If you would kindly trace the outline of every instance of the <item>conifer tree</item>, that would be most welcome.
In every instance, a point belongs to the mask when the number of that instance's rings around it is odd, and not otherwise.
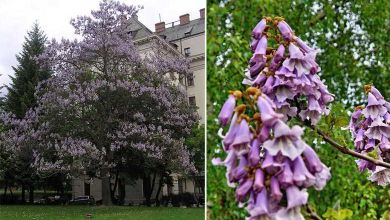
[[[11,112],[16,115],[17,118],[22,118],[28,109],[35,106],[36,102],[36,98],[34,96],[35,88],[40,81],[47,79],[50,75],[49,71],[40,68],[35,59],[43,52],[47,38],[43,31],[39,27],[38,23],[34,23],[31,32],[30,30],[25,38],[22,52],[16,56],[18,63],[17,67],[13,67],[15,75],[11,77],[12,81],[11,85],[7,86],[8,92],[5,100],[4,107],[6,111]]]
[[[36,62],[36,58],[44,51],[47,40],[46,36],[39,26],[37,22],[35,22],[30,32],[28,32],[24,42],[22,52],[16,56],[18,63],[17,67],[12,67],[14,71],[14,76],[11,76],[12,82],[9,86],[6,86],[8,93],[3,101],[2,99],[4,111],[14,114],[16,118],[23,118],[28,110],[36,106],[36,98],[34,95],[35,89],[39,82],[48,79],[50,76],[50,70],[40,68],[38,63]],[[15,178],[17,184],[22,186],[22,201],[25,201],[25,190],[28,185],[29,191],[29,201],[33,203],[34,180],[30,165],[32,163],[31,146],[24,149],[16,165],[19,167],[19,172],[10,172]]]

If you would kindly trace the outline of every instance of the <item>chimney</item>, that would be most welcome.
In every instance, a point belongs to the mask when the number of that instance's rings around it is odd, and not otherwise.
[[[200,18],[203,19],[205,18],[205,8],[203,8],[199,10],[200,14]]]
[[[182,15],[179,17],[180,21],[180,25],[184,25],[189,23],[190,21],[190,15],[189,14],[186,14]]]
[[[165,31],[165,22],[159,22],[161,23],[156,23],[155,26],[155,32],[157,32],[157,33]]]

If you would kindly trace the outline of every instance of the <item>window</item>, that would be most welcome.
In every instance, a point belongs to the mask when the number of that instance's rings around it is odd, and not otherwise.
[[[194,27],[190,27],[184,32],[184,36],[190,36],[191,34],[192,28]]]
[[[196,106],[196,101],[195,96],[191,96],[190,98],[189,96],[189,105],[192,106]]]
[[[190,56],[190,52],[191,54],[190,49],[188,46],[188,48],[184,48],[184,52],[185,56],[188,56],[186,57]]]
[[[188,73],[187,80],[187,86],[194,86],[194,77],[192,73],[190,73],[189,75]]]

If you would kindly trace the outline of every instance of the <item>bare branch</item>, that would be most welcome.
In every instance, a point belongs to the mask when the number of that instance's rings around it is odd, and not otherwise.
[[[304,122],[305,125],[315,131],[327,142],[332,146],[341,152],[345,154],[351,155],[351,156],[359,158],[370,162],[378,166],[381,166],[390,169],[390,164],[383,161],[377,160],[373,158],[368,156],[354,151],[340,144],[330,137],[323,131],[316,127],[310,124],[310,122]]]

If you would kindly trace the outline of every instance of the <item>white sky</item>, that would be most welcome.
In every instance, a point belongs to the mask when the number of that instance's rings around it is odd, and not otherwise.
[[[17,66],[15,55],[21,52],[25,34],[30,30],[35,20],[37,20],[39,24],[46,34],[49,40],[53,38],[59,39],[63,38],[74,38],[74,30],[70,23],[70,19],[80,15],[90,15],[90,11],[98,9],[100,0],[0,0],[0,85],[9,84],[10,80],[9,75],[14,75],[11,66]],[[145,8],[138,13],[139,20],[154,32],[154,24],[159,22],[159,14],[161,17],[161,21],[170,22],[179,20],[179,16],[189,12],[191,20],[199,18],[199,9],[205,8],[206,4],[205,0],[119,0],[127,4],[141,5]],[[5,93],[3,88],[2,93]]]

